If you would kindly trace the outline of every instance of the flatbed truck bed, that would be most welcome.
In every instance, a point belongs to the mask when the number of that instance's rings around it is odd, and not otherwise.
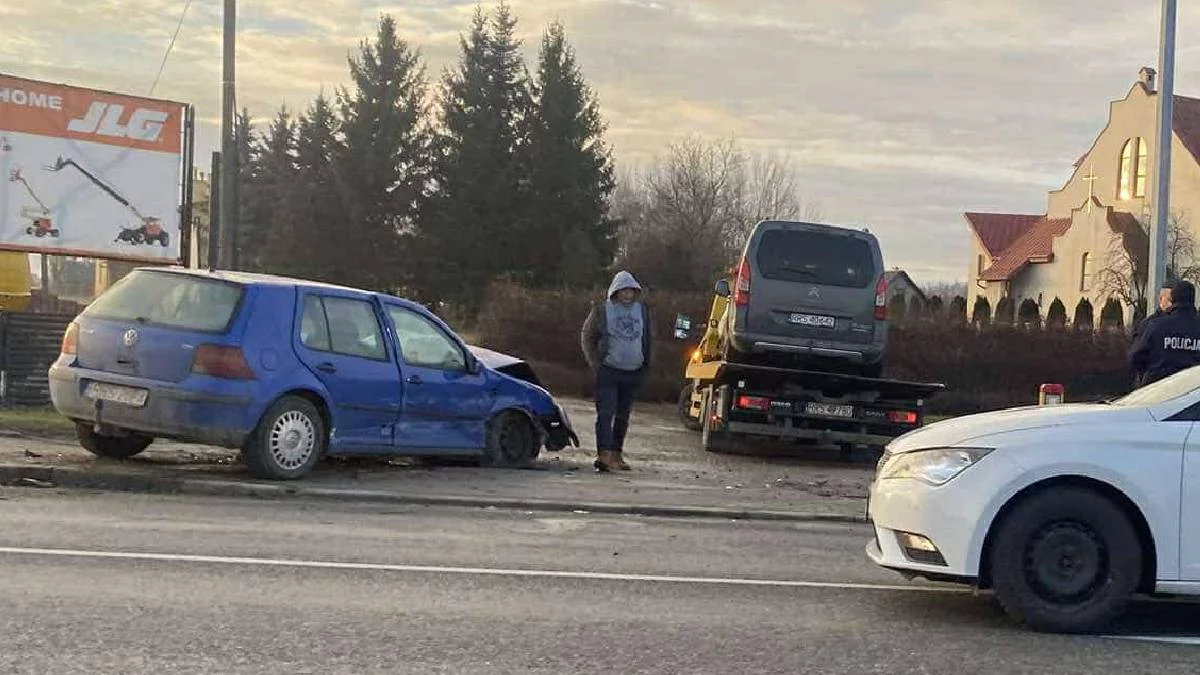
[[[943,384],[915,382],[800,369],[744,364],[723,360],[690,362],[686,370],[687,383],[680,394],[679,413],[686,428],[701,432],[702,449],[712,452],[747,452],[754,439],[803,442],[838,446],[844,458],[852,457],[855,450],[865,448],[876,453],[896,437],[923,425],[925,400],[946,388]]]

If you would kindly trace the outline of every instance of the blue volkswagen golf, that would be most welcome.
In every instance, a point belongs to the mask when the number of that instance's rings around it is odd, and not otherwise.
[[[472,455],[491,466],[522,466],[535,460],[543,446],[554,451],[579,442],[564,411],[534,377],[518,378],[484,364],[504,356],[469,347],[443,322],[419,305],[383,294],[268,275],[140,267],[99,296],[66,328],[60,356],[48,371],[54,408],[75,422],[80,445],[100,457],[123,458],[141,453],[158,437],[239,449],[252,475],[276,480],[304,477],[324,454]]]

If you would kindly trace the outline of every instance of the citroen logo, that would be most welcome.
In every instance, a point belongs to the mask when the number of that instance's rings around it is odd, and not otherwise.
[[[126,347],[133,347],[138,342],[139,336],[138,332],[134,329],[131,328],[124,333],[123,338],[123,342]]]
[[[808,292],[808,296],[811,298],[820,298],[820,292],[819,288],[815,287],[811,287]]]

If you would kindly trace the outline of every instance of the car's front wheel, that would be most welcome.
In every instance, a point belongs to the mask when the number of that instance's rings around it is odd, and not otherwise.
[[[251,474],[255,477],[274,480],[290,480],[299,478],[310,472],[324,453],[326,444],[326,434],[324,421],[317,407],[306,399],[294,396],[287,396],[274,403],[264,415],[258,426],[247,441],[242,451],[243,458]]]
[[[1142,567],[1143,553],[1135,530],[1129,518],[1112,500],[1092,490],[1078,487],[1050,488],[1021,501],[999,525],[991,550],[989,563],[996,597],[1009,615],[1038,631],[1073,633],[1095,630],[1110,622],[1123,612],[1138,584]]]
[[[95,455],[106,458],[115,459],[122,459],[132,457],[146,450],[154,440],[150,437],[134,435],[118,436],[112,436],[97,434],[94,430],[93,425],[86,423],[76,423],[76,434],[81,447]]]
[[[538,435],[528,417],[518,412],[510,411],[501,414],[488,425],[486,443],[481,463],[486,466],[523,468],[533,464],[540,452]]]

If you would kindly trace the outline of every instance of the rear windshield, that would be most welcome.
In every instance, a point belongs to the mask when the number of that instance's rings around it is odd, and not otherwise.
[[[135,270],[97,298],[81,315],[86,317],[122,321],[130,321],[200,332],[226,332],[243,293],[243,286],[232,283],[180,274],[142,270]]]
[[[764,277],[774,280],[804,282],[822,285],[858,288],[866,288],[877,277],[872,250],[867,241],[857,237],[820,232],[805,231],[769,230],[763,233],[758,247],[757,266]]]

